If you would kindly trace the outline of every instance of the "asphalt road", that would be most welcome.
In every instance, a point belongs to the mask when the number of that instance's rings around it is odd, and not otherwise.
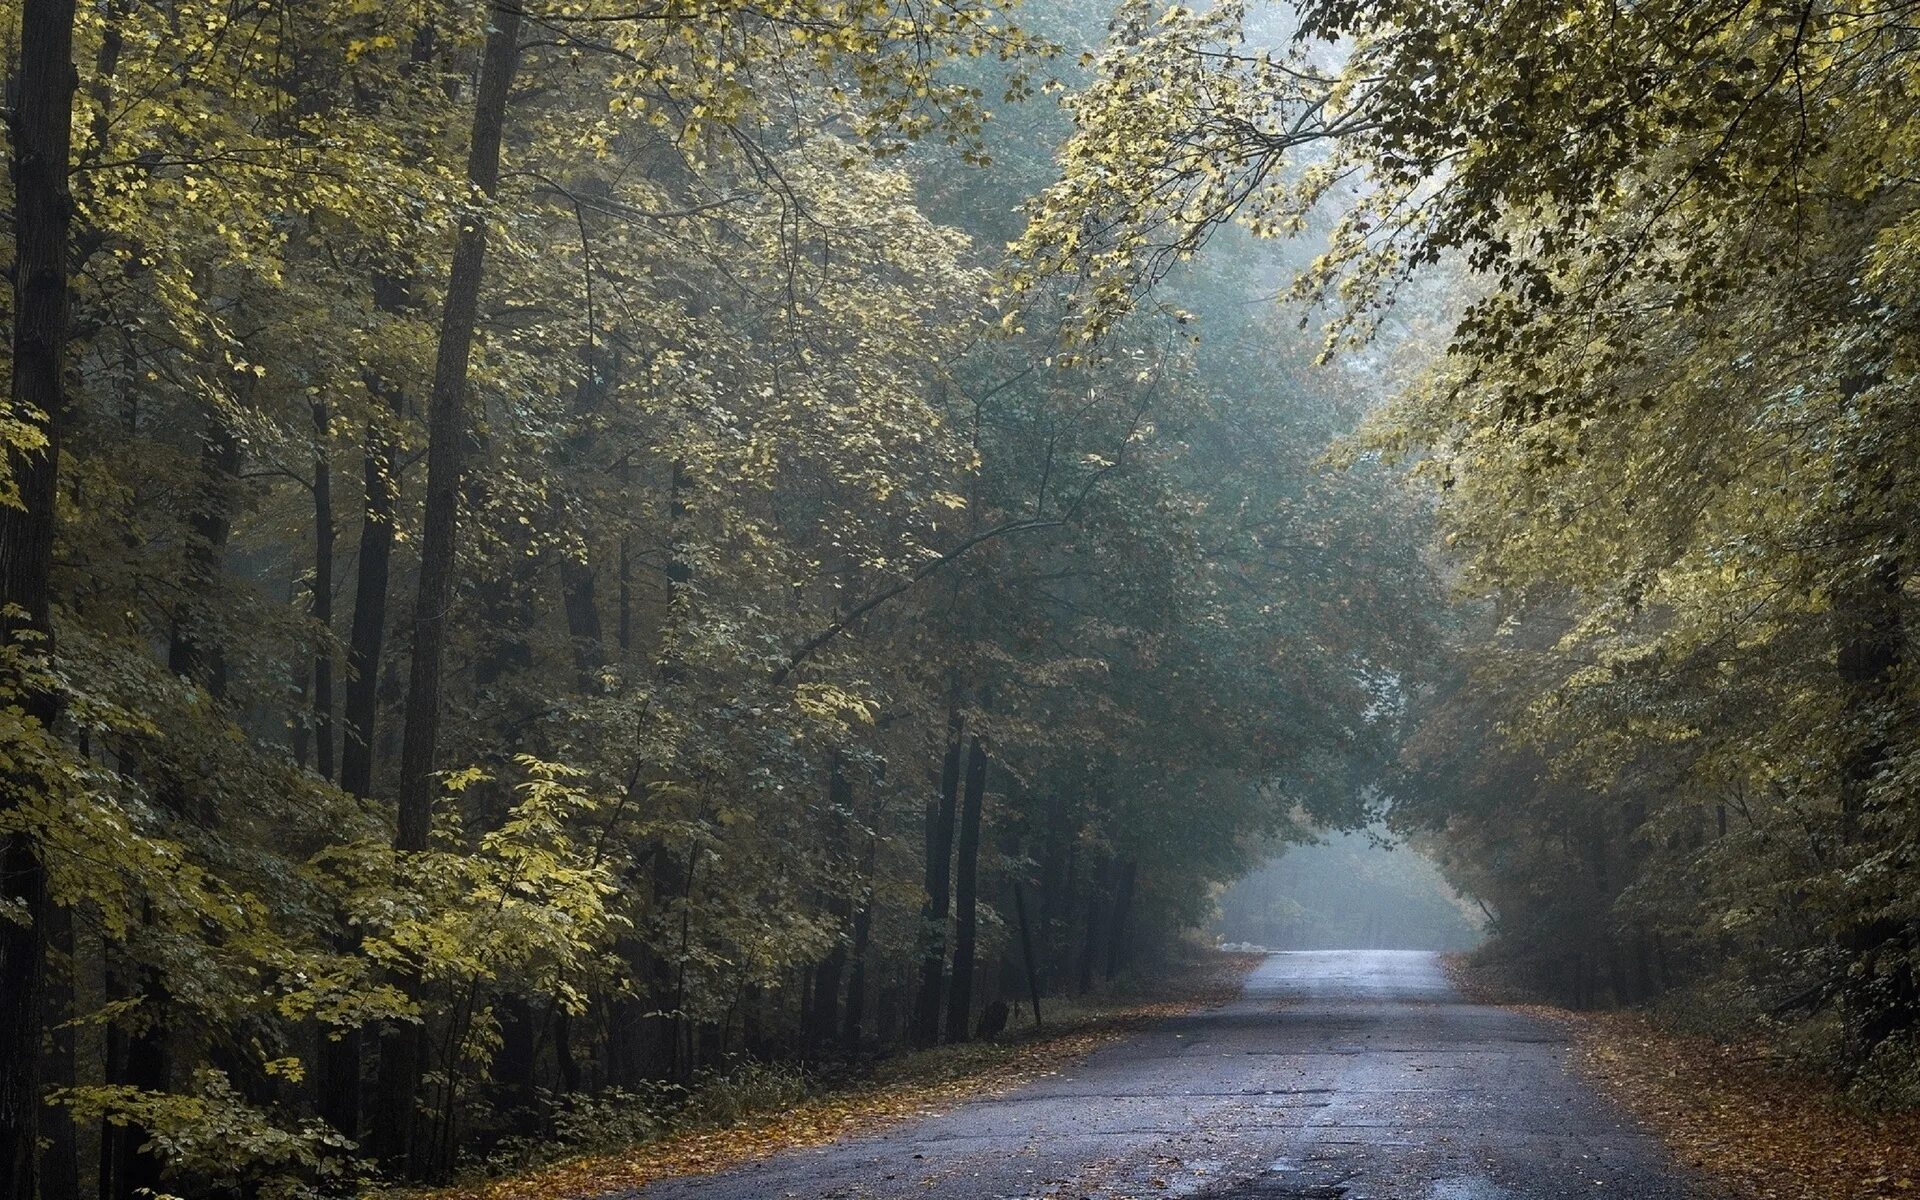
[[[1434,956],[1417,952],[1275,953],[1251,975],[1241,999],[1225,1007],[1162,1023],[1071,1068],[999,1097],[982,1098],[937,1116],[826,1146],[788,1152],[716,1175],[664,1181],[643,1190],[644,1200],[755,1200],[914,1197],[930,1200],[1025,1200],[1170,1196],[1230,1200],[1541,1200],[1570,1197],[1672,1200],[1693,1195],[1653,1141],[1569,1074],[1567,1040],[1553,1023],[1464,1001],[1449,986]]]

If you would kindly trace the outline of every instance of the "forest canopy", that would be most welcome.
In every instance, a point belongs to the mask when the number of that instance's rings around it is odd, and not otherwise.
[[[1103,13],[974,5],[620,6],[28,2],[10,6],[11,381],[0,568],[6,592],[4,999],[0,1005],[0,1154],[14,1195],[305,1194],[449,1173],[598,1111],[652,1112],[701,1081],[765,1062],[823,1063],[976,1035],[1042,962],[1050,989],[1087,989],[1206,917],[1212,889],[1305,822],[1354,823],[1393,743],[1390,672],[1423,642],[1422,510],[1385,469],[1328,473],[1317,459],[1369,402],[1363,374],[1309,371],[1310,346],[1262,301],[1280,269],[1259,258],[1180,283],[1089,352],[1061,353],[1064,291],[1038,288],[1017,330],[1001,328],[996,272],[1067,128],[1050,92],[1078,86]]]
[[[1116,37],[1071,105],[1077,126],[1018,250],[1033,281],[1073,272],[1079,338],[1096,338],[1222,227],[1297,234],[1324,213],[1333,230],[1291,293],[1329,304],[1329,349],[1367,341],[1426,270],[1453,279],[1443,353],[1344,450],[1408,462],[1434,486],[1447,570],[1466,603],[1454,607],[1449,665],[1417,695],[1392,794],[1397,825],[1432,834],[1458,882],[1493,912],[1494,953],[1534,987],[1581,1005],[1659,999],[1724,1033],[1768,1030],[1878,1103],[1920,1100],[1920,806],[1915,806],[1910,635],[1913,576],[1915,330],[1906,296],[1915,266],[1915,36],[1908,5],[1678,0],[1643,5],[1341,1],[1300,6],[1296,38],[1269,49],[1243,9],[1123,6]]]
[[[1910,1098],[1920,1076],[1920,829],[1912,796],[1912,384],[1914,34],[1902,5],[1676,0],[1634,5],[1314,0],[1279,11],[1154,3],[520,1],[7,0],[7,405],[0,417],[0,1164],[10,1196],[327,1195],[376,1179],[436,1179],[612,1106],[640,1113],[753,1063],[828,1063],[978,1036],[1025,986],[1084,991],[1205,922],[1218,888],[1310,828],[1388,826],[1432,851],[1490,917],[1494,953],[1535,986],[1581,1004],[1669,1000],[1727,1025],[1780,1031],[1874,1099]]]

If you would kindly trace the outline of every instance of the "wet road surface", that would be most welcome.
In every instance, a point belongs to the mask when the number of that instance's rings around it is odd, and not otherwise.
[[[1240,999],[1224,1007],[1161,1023],[1068,1069],[1005,1094],[969,1102],[940,1115],[822,1147],[790,1151],[713,1176],[663,1181],[643,1190],[644,1200],[755,1200],[916,1197],[932,1200],[1024,1200],[1172,1196],[1224,1200],[1542,1200],[1571,1197],[1673,1200],[1693,1195],[1654,1142],[1569,1073],[1567,1040],[1552,1022],[1464,1001],[1449,986],[1434,955],[1410,952],[1275,953],[1253,972]]]

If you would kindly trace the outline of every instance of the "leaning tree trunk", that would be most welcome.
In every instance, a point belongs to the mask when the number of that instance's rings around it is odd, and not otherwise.
[[[340,746],[339,783],[344,791],[363,800],[372,794],[375,759],[379,672],[385,637],[394,533],[395,453],[392,440],[373,423],[368,422],[363,464],[363,519],[358,541],[354,603],[347,649],[347,676],[343,709],[344,731]],[[359,1139],[362,1109],[363,1037],[359,1028],[347,1028],[320,1041],[316,1079],[320,1117],[350,1139]],[[343,924],[335,947],[351,952],[358,940]],[[376,290],[376,304],[381,303],[384,291],[398,294],[397,287]],[[400,399],[395,392],[387,398],[397,413]]]
[[[454,569],[458,509],[465,444],[469,431],[464,402],[487,248],[486,215],[482,206],[496,193],[508,96],[517,61],[521,6],[496,2],[487,5],[488,27],[473,115],[467,178],[478,202],[465,219],[456,242],[439,334],[429,418],[426,491],[409,684],[404,722],[394,847],[402,853],[420,852],[428,847],[433,795],[432,775],[439,728],[441,681]],[[375,1149],[382,1161],[418,1176],[425,1167],[415,1133],[416,1096],[425,1066],[425,1044],[419,1025],[397,1027],[382,1042]]]
[[[977,734],[969,740],[957,851],[957,874],[955,890],[955,942],[948,1003],[946,1041],[966,1042],[971,1036],[971,1001],[974,978],[977,931],[977,867],[987,763],[982,739]]]
[[[23,0],[19,18],[18,67],[13,89],[11,137],[15,240],[11,412],[42,444],[7,446],[6,457],[15,503],[0,506],[0,649],[44,662],[51,654],[50,589],[60,431],[65,411],[64,376],[68,323],[68,267],[71,207],[68,183],[75,74],[72,57],[75,0]],[[35,1193],[45,971],[46,877],[38,846],[29,831],[15,830],[0,841],[0,895],[17,915],[0,925],[0,1100],[0,1193],[27,1198]],[[9,703],[44,730],[54,725],[61,707],[57,693],[32,675],[0,680]],[[0,781],[0,815],[17,809],[38,793],[33,781],[17,772]]]

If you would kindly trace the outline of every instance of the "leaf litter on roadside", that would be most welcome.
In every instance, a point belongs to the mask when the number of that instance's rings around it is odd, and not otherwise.
[[[1237,994],[1245,974],[1264,957],[1256,954],[1222,954],[1181,975],[1156,994],[1068,1011],[1041,1031],[1017,1038],[944,1047],[879,1063],[867,1078],[785,1109],[726,1126],[683,1130],[619,1153],[576,1158],[525,1173],[413,1194],[417,1200],[574,1200],[637,1188],[664,1178],[711,1173],[783,1150],[819,1145],[935,1113],[962,1100],[999,1093],[1064,1067],[1152,1022],[1227,1002]]]

